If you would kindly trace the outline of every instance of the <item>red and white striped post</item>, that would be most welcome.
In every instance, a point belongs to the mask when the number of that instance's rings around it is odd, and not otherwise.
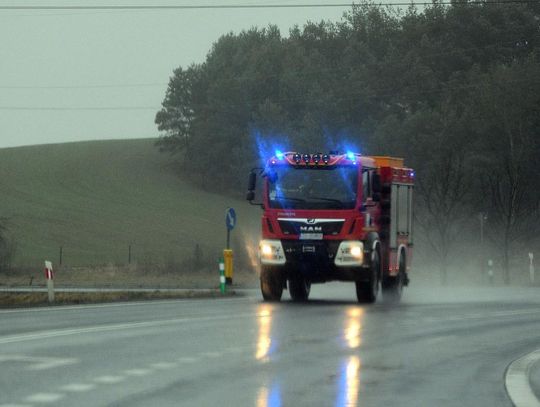
[[[47,283],[48,295],[48,299],[49,303],[53,303],[54,301],[54,274],[52,264],[53,263],[49,261],[45,261],[45,276]]]

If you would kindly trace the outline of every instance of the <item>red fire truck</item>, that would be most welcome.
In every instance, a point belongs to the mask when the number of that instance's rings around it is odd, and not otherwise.
[[[288,287],[291,298],[296,301],[308,300],[311,284],[337,280],[355,282],[357,299],[363,303],[375,303],[380,289],[384,300],[395,302],[400,301],[403,287],[408,285],[413,242],[412,203],[414,179],[414,170],[405,167],[401,158],[361,155],[353,152],[305,153],[276,151],[275,155],[268,160],[265,168],[255,168],[250,172],[247,198],[251,204],[262,205],[262,239],[259,244],[261,293],[265,301],[280,301],[284,289]],[[254,203],[257,175],[263,176],[262,202]]]

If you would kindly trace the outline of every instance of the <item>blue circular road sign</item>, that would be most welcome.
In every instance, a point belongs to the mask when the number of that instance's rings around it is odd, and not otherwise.
[[[225,222],[228,230],[233,230],[236,224],[236,214],[234,209],[232,208],[228,208],[226,211],[226,215]]]

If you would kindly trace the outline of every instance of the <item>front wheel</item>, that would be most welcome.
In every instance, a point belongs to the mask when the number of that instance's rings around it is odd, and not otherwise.
[[[380,257],[378,252],[379,251],[375,250],[372,252],[372,256],[370,270],[370,276],[368,281],[359,281],[355,282],[356,286],[356,291],[358,302],[363,303],[373,303],[376,301],[379,287],[380,263]]]
[[[289,279],[289,292],[293,301],[301,302],[303,301],[307,301],[309,296],[310,291],[311,283],[306,280],[302,275],[299,274],[294,276]]]
[[[261,267],[260,284],[262,296],[265,301],[270,301],[275,302],[280,301],[282,296],[283,290],[283,284],[282,280],[281,273],[278,269],[274,269],[262,266],[264,267]]]

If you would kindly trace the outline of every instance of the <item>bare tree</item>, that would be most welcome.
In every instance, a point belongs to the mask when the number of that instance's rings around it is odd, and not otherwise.
[[[486,153],[488,160],[481,173],[480,182],[489,212],[491,235],[502,255],[503,280],[506,284],[510,284],[510,260],[513,249],[531,238],[538,225],[536,217],[539,208],[540,194],[538,189],[537,170],[534,164],[540,151],[538,137],[539,121],[538,114],[540,106],[540,84],[537,79],[540,74],[540,66],[533,61],[515,62],[511,65],[499,67],[485,78],[480,97],[480,116],[483,138],[482,146]]]

